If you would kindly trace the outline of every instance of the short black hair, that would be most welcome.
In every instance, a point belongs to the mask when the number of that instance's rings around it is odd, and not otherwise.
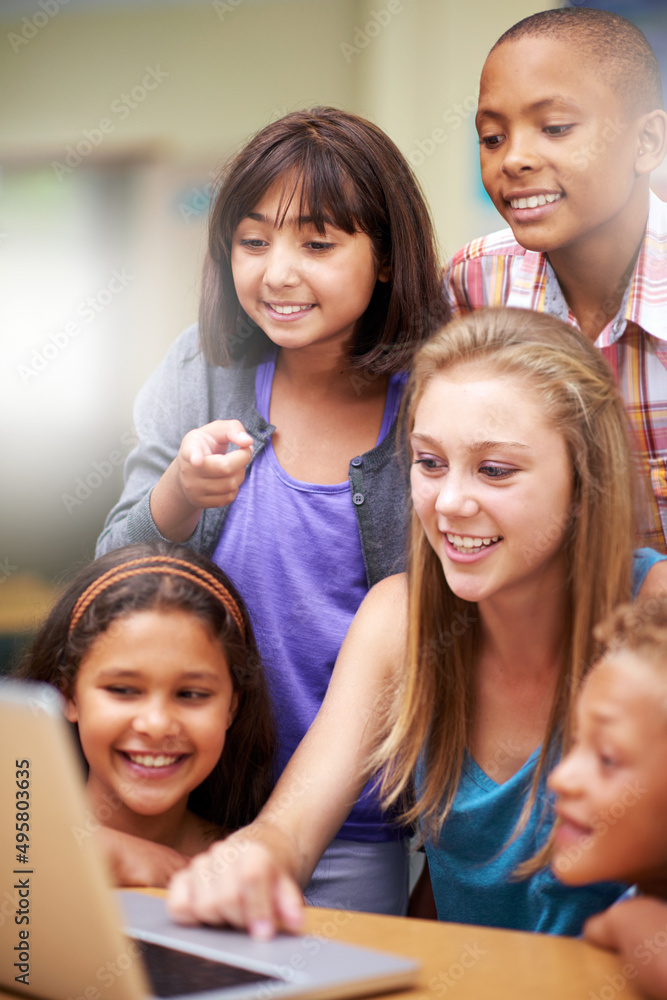
[[[525,18],[508,29],[493,46],[491,52],[504,43],[527,37],[542,37],[563,40],[585,52],[586,56],[594,61],[601,77],[622,100],[627,111],[635,117],[653,110],[663,108],[663,95],[660,69],[655,53],[642,31],[630,21],[616,13],[580,6],[545,10]]]

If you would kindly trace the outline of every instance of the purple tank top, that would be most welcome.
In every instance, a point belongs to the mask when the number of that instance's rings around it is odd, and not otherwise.
[[[229,575],[247,604],[268,677],[278,728],[278,768],[281,772],[320,708],[340,646],[351,622],[368,589],[357,521],[348,481],[330,486],[293,480],[279,464],[270,440],[253,464],[232,505],[212,558]],[[353,840],[380,841],[400,836],[400,829],[385,824],[375,796],[367,787],[338,836]],[[257,369],[255,388],[257,410],[268,421],[277,349]],[[396,418],[405,381],[403,374],[391,377],[378,444],[384,439]]]

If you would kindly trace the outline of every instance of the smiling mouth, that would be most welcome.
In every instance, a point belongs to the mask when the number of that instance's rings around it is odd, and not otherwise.
[[[456,551],[465,554],[474,554],[480,552],[484,549],[494,545],[502,540],[502,536],[493,536],[486,538],[475,536],[463,536],[447,532],[446,537],[449,542]]]
[[[267,306],[273,311],[281,315],[290,315],[307,312],[315,308],[314,303],[301,305],[280,304],[267,302]]]
[[[140,753],[136,753],[121,751],[120,752],[124,757],[133,763],[144,767],[153,768],[159,768],[171,766],[183,758],[184,754],[173,755]]]
[[[579,840],[592,834],[593,830],[591,826],[580,823],[564,814],[557,811],[556,834],[558,840]]]
[[[533,195],[526,197],[510,198],[509,203],[512,209],[530,209],[544,206],[555,202],[559,200],[564,196],[560,193],[549,193],[545,194]]]

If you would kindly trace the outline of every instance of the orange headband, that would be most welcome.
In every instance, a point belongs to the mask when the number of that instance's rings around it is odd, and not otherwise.
[[[113,585],[131,577],[139,575],[159,573],[178,576],[195,583],[217,598],[233,618],[244,640],[246,638],[243,618],[236,602],[227,589],[212,575],[205,570],[186,561],[167,556],[153,556],[133,560],[123,563],[106,572],[86,588],[77,601],[73,610],[67,634],[72,632],[87,609],[100,594]],[[156,562],[162,565],[155,567]]]

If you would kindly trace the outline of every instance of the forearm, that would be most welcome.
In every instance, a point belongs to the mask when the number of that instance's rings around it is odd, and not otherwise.
[[[162,537],[153,520],[150,508],[150,488],[133,502],[129,501],[125,493],[121,499],[112,510],[107,518],[104,528],[97,541],[95,557],[98,558],[102,555],[137,541],[146,542],[152,542],[159,541]]]
[[[189,859],[173,849],[108,827],[103,825],[96,833],[96,838],[106,858],[114,883],[119,886],[149,886],[165,888],[174,873],[186,866]]]
[[[322,855],[345,821],[366,782],[368,773],[360,754],[340,751],[336,764],[332,767],[330,748],[340,736],[340,728],[333,717],[322,717],[322,710],[292,757],[261,813],[248,830],[254,828],[262,841],[274,843],[279,851],[284,868],[302,889],[307,885]],[[338,728],[338,737],[332,732]]]
[[[322,855],[344,822],[370,776],[372,752],[384,734],[387,692],[392,692],[396,669],[401,667],[406,631],[406,592],[404,575],[385,579],[371,590],[358,611],[341,648],[324,700],[316,717],[291,759],[262,814],[293,838],[294,848],[293,874],[300,886],[305,887]]]
[[[183,492],[178,471],[178,457],[169,466],[152,491],[150,499],[150,509],[153,521],[162,536],[174,542],[183,542],[190,538],[198,525],[202,512],[202,508],[194,506]]]
[[[363,785],[363,779],[335,787],[336,777],[330,778],[318,759],[318,740],[310,748],[302,743],[261,813],[253,823],[212,846],[207,852],[195,858],[187,870],[176,875],[170,886],[169,908],[173,917],[183,923],[201,922],[212,924],[225,923],[248,928],[254,937],[270,937],[281,925],[293,931],[301,930],[303,918],[303,900],[301,892],[307,883],[321,855],[343,821]]]
[[[179,447],[172,451],[162,444],[154,442],[146,435],[142,435],[137,445],[127,458],[125,469],[125,480],[122,495],[109,513],[103,530],[97,542],[96,557],[133,542],[154,542],[167,537],[155,522],[151,508],[152,492],[170,467]]]
[[[405,581],[401,576],[382,581],[370,592],[358,612],[342,648],[321,709],[256,821],[194,859],[188,870],[176,876],[170,888],[169,904],[172,915],[182,922],[228,923],[249,929],[257,937],[270,937],[281,923],[293,930],[301,928],[303,901],[298,886],[305,887],[321,855],[335,835],[359,795],[368,776],[370,754],[377,741],[384,713],[377,710],[397,666],[396,651],[405,647]]]

